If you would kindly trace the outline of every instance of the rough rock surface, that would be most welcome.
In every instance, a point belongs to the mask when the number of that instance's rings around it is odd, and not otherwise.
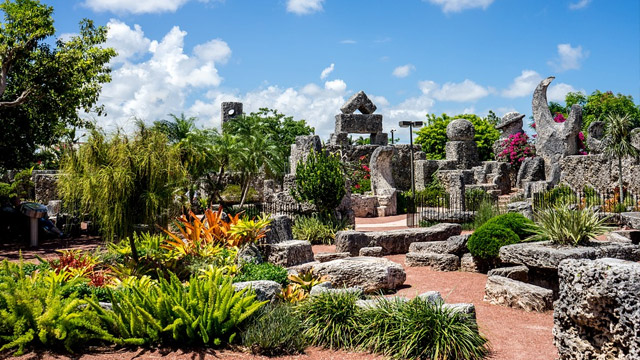
[[[343,259],[349,257],[350,257],[350,253],[346,252],[337,253],[325,252],[321,252],[316,254],[315,255],[315,260],[316,260],[320,262],[325,262],[334,260],[339,259]]]
[[[536,311],[541,312],[552,309],[553,294],[552,290],[547,289],[515,280],[500,276],[491,276],[487,278],[484,300],[493,304],[523,309],[526,311]]]
[[[290,240],[278,243],[263,245],[263,252],[267,261],[274,264],[286,267],[294,266],[314,261],[314,256],[310,242],[301,240]]]
[[[562,157],[578,154],[578,137],[582,124],[582,108],[578,105],[573,105],[566,121],[559,123],[555,122],[553,117],[548,107],[547,98],[547,88],[555,77],[548,77],[540,82],[534,92],[532,102],[532,106],[534,121],[536,125],[537,136],[535,145],[536,149],[536,154],[544,159],[545,163],[545,179],[553,184],[557,184],[559,180],[560,174],[559,162]]]
[[[350,98],[340,109],[343,114],[353,114],[357,109],[363,114],[373,114],[377,108],[375,104],[371,101],[364,91],[359,91]]]
[[[521,265],[515,266],[498,268],[492,269],[488,271],[487,276],[500,276],[523,282],[528,282],[528,267]]]
[[[356,217],[375,217],[376,213],[376,209],[378,204],[378,200],[375,196],[356,194],[351,194],[351,200],[352,208]]]
[[[320,294],[328,293],[332,294],[346,294],[351,293],[355,295],[359,298],[363,297],[364,293],[363,289],[359,287],[337,288],[328,287],[314,286],[311,290],[309,294],[312,296],[316,296]]]
[[[640,230],[640,212],[625,212],[627,213],[622,213],[621,216],[623,224],[628,226],[633,229],[637,229]]]
[[[417,228],[397,230],[369,232],[365,233],[356,231],[339,231],[336,235],[336,252],[349,252],[353,256],[358,256],[361,248],[365,247],[378,246],[382,247],[385,255],[390,254],[400,254],[408,252],[410,244],[414,242],[439,241],[445,240],[452,236],[461,234],[461,226],[458,224],[442,223],[426,228]]]
[[[582,156],[584,155],[568,156],[562,159],[559,164],[561,171],[560,182],[568,185],[573,189],[581,189],[588,186],[598,190],[610,190],[618,186],[619,178],[617,159],[602,154]],[[631,189],[640,189],[640,176],[636,175],[640,172],[640,159],[623,158],[623,178],[624,186]]]
[[[292,222],[290,218],[284,215],[277,215],[272,217],[270,225],[268,227],[269,231],[267,231],[264,242],[269,244],[278,243],[293,239],[292,228]]]
[[[393,290],[403,284],[406,279],[406,274],[402,266],[385,258],[361,257],[354,257],[352,258],[334,260],[314,266],[314,271],[319,274],[328,277],[334,288],[345,287],[361,287],[365,293],[374,293],[381,290]]]
[[[588,260],[568,260],[562,261],[559,268],[560,286],[560,297],[555,304],[554,315],[554,341],[561,359],[640,359],[640,280],[640,264],[614,259],[599,259],[594,261]]]
[[[469,169],[480,164],[477,147],[475,141],[448,141],[445,145],[445,152],[446,160],[455,163],[457,169]]]
[[[380,257],[384,256],[383,255],[383,251],[382,247],[363,247],[365,248],[361,248],[359,252],[359,256]]]
[[[526,201],[521,201],[519,202],[515,202],[507,204],[507,211],[510,212],[516,212],[521,214],[527,218],[533,220],[533,209],[531,203],[530,203]]]
[[[444,254],[425,252],[411,252],[406,255],[405,265],[410,267],[421,266],[428,266],[435,270],[442,271],[457,271],[460,267],[460,259],[458,256],[450,254]]]
[[[389,195],[396,191],[392,171],[392,160],[395,153],[395,148],[391,146],[381,146],[376,149],[371,156],[370,164],[371,184],[371,188],[375,196],[376,195]]]
[[[395,187],[400,191],[411,190],[411,185],[410,177],[411,171],[411,145],[407,144],[393,144],[396,151],[393,158],[392,169]],[[421,146],[413,144],[414,165],[416,170],[416,187],[419,183],[418,181],[417,166],[418,162],[426,159],[426,154],[421,151]],[[428,181],[432,180],[429,176]]]
[[[605,123],[602,121],[593,121],[589,126],[587,131],[588,135],[587,140],[587,145],[591,154],[598,154],[603,152],[604,148],[602,141],[603,135],[604,137]]]
[[[322,147],[322,143],[318,135],[308,135],[306,136],[297,136],[295,144],[291,144],[291,154],[289,158],[290,168],[291,174],[295,175],[297,166],[300,161],[305,162],[309,154],[312,150],[316,152],[321,151]]]
[[[474,257],[469,253],[464,253],[460,260],[460,269],[461,271],[470,272],[481,272],[482,268],[483,268],[481,260]]]
[[[415,242],[409,245],[409,252],[427,252],[443,254],[453,254],[461,256],[463,254],[467,251],[466,245],[470,235],[459,235],[455,236],[452,236],[448,239],[444,241],[420,242]]]
[[[370,134],[377,133],[381,133],[383,129],[382,120],[383,120],[383,116],[379,114],[372,114],[368,115],[362,114],[339,114],[335,116],[335,134],[346,133]]]
[[[263,301],[267,300],[271,301],[275,299],[277,295],[282,291],[282,286],[278,283],[274,281],[268,280],[260,280],[256,281],[251,281],[234,283],[233,285],[236,291],[239,291],[243,289],[248,287],[252,289],[256,294],[256,300]]]
[[[517,175],[516,187],[520,188],[524,188],[524,183],[529,182],[541,181],[545,179],[545,165],[544,160],[540,157],[526,158],[521,164],[520,168]]]
[[[447,126],[446,130],[448,139],[451,141],[473,141],[474,139],[475,132],[473,124],[469,121],[465,119],[453,119]]]
[[[35,170],[31,172],[34,185],[35,199],[38,203],[46,204],[50,201],[60,199],[57,190],[57,180],[61,174],[57,171],[45,170]]]
[[[552,245],[551,243],[547,242],[521,243],[504,246],[500,248],[499,256],[502,262],[505,263],[524,265],[530,268],[532,267],[546,269],[557,269],[560,262],[565,259],[592,259],[608,257],[634,261],[640,260],[640,247],[632,243],[604,242],[592,242],[592,246],[582,246],[576,247]]]

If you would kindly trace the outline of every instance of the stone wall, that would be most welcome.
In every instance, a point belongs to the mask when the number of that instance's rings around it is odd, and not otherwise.
[[[564,260],[559,265],[560,295],[554,309],[554,341],[561,359],[640,359],[640,300],[640,263],[611,259],[599,259],[597,260]]]
[[[564,157],[560,162],[561,171],[560,182],[568,185],[575,190],[582,190],[586,185],[598,190],[611,190],[618,186],[618,167],[617,160],[603,155],[577,155]],[[636,192],[640,191],[640,159],[634,159],[628,158],[623,160],[623,178],[624,186]]]
[[[34,170],[32,173],[32,179],[34,183],[35,199],[36,202],[44,204],[48,204],[50,200],[58,200],[59,198],[57,190],[57,180],[59,176],[59,172],[54,170]]]

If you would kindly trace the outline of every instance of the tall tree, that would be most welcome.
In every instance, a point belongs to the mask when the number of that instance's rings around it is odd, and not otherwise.
[[[607,118],[604,137],[604,154],[611,156],[616,157],[618,161],[619,179],[619,185],[620,203],[624,204],[623,178],[622,173],[622,159],[627,156],[638,157],[638,150],[633,146],[630,138],[630,134],[632,126],[631,117],[627,114],[623,115],[615,114],[609,114]]]
[[[0,134],[0,142],[3,146],[0,152],[0,167],[10,168],[25,167],[35,160],[37,148],[51,146],[67,133],[69,127],[86,127],[92,125],[78,115],[78,111],[94,111],[99,115],[103,115],[103,107],[96,105],[101,89],[101,85],[111,80],[108,62],[116,54],[113,49],[100,47],[106,40],[106,28],[95,26],[91,20],[84,19],[80,24],[79,34],[66,41],[58,39],[53,46],[48,39],[54,35],[53,8],[34,0],[6,0],[0,4],[4,19],[0,28],[0,125],[3,130]]]

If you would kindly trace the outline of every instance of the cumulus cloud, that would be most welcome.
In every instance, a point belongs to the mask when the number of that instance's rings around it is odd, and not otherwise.
[[[424,0],[441,7],[444,13],[455,12],[460,12],[464,10],[476,8],[480,8],[485,9],[492,4],[494,0]]]
[[[557,84],[552,84],[549,88],[547,92],[548,101],[563,102],[565,101],[566,94],[570,92],[575,92],[579,91],[569,84],[563,83],[559,83]],[[585,90],[579,90],[582,92]]]
[[[129,0],[85,0],[83,4],[87,7],[94,11],[102,12],[105,11],[120,13],[124,12],[138,14],[149,13],[173,12],[190,0],[137,0],[133,1]]]
[[[184,38],[188,34],[175,25],[160,41],[146,38],[141,28],[137,25],[131,26],[116,20],[110,20],[107,45],[115,48],[119,55],[113,62],[112,82],[104,85],[99,102],[104,104],[108,117],[100,119],[99,125],[110,131],[117,127],[123,127],[126,131],[131,124],[131,119],[135,117],[149,122],[163,118],[169,113],[179,113],[183,109],[190,93],[197,89],[218,87],[222,80],[215,65],[226,62],[231,55],[231,50],[225,42],[217,38],[195,46],[191,53],[184,50]],[[135,62],[136,57],[145,57],[145,61]]]
[[[489,89],[477,84],[469,79],[466,79],[461,83],[447,82],[441,86],[433,81],[423,81],[419,83],[419,87],[424,95],[430,96],[440,101],[466,102],[475,101],[481,98],[488,96],[490,92]]]
[[[338,93],[342,93],[346,90],[347,86],[345,82],[341,79],[337,79],[335,80],[325,82],[325,89]]]
[[[582,9],[588,6],[591,2],[591,0],[579,0],[578,2],[569,4],[569,9],[573,10],[577,10]]]
[[[322,80],[326,79],[334,69],[335,68],[335,64],[334,63],[330,63],[332,64],[328,67],[322,70],[320,77]]]
[[[542,79],[542,76],[535,71],[531,70],[523,70],[520,76],[516,77],[509,87],[502,91],[502,96],[509,98],[532,96],[535,89]],[[564,83],[552,83],[547,90],[547,96],[549,101],[563,102],[565,98],[565,95],[569,92],[574,92],[578,91],[571,85]],[[583,92],[585,90],[579,90]]]
[[[560,72],[568,70],[579,69],[581,66],[581,62],[588,56],[588,52],[582,50],[582,46],[573,47],[569,43],[565,44],[559,44],[557,47],[558,53],[558,57],[553,60],[547,63],[555,69],[555,70]]]
[[[321,11],[323,10],[323,4],[324,0],[287,0],[287,11],[299,15],[306,15]]]
[[[415,66],[411,64],[405,64],[407,65],[399,66],[397,67],[393,70],[392,75],[399,78],[403,78],[408,76],[411,72],[415,70]]]

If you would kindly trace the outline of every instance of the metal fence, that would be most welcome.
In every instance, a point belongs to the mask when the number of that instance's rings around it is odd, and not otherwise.
[[[258,203],[253,203],[243,204],[243,206],[235,205],[225,208],[225,212],[232,214],[236,214],[243,211],[245,215],[251,218],[262,214],[283,215],[293,218],[300,215],[304,215],[309,213],[309,209],[301,204],[295,203],[271,202],[262,202]]]
[[[600,212],[616,214],[629,211],[640,211],[640,198],[639,194],[624,190],[622,200],[618,189],[600,191],[589,188],[585,188],[576,192],[567,186],[559,186],[550,190],[533,194],[533,200],[532,204],[534,209],[543,209],[561,205],[565,205],[580,209],[585,208],[591,208]]]
[[[490,211],[494,214],[502,213],[506,210],[499,204],[498,199],[488,195],[476,194],[472,194],[468,193],[463,196],[454,194],[446,194],[440,194],[418,195],[414,198],[410,197],[406,198],[407,206],[407,227],[415,227],[428,226],[436,222],[465,223],[472,223],[478,211]]]

